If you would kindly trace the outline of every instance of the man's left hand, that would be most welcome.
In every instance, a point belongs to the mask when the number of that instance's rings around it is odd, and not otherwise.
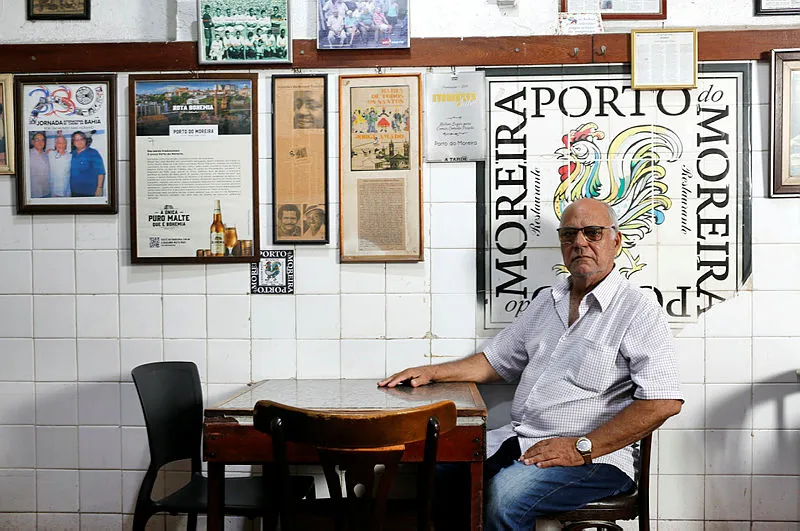
[[[578,437],[560,437],[540,441],[532,446],[520,457],[520,461],[526,465],[535,465],[540,468],[546,468],[554,466],[579,466],[584,464],[584,459],[577,451],[575,445]]]

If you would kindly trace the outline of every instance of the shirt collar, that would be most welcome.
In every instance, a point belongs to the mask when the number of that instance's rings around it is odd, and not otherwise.
[[[616,269],[612,269],[612,271],[586,296],[590,296],[596,300],[603,312],[610,304],[620,285],[625,281]],[[560,279],[552,289],[552,294],[554,301],[559,302],[564,296],[568,295],[571,287],[571,277]]]

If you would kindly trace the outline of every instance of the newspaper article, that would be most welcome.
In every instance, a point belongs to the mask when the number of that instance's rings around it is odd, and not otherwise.
[[[358,219],[359,249],[365,251],[378,249],[383,250],[402,250],[406,248],[405,235],[406,218],[405,213],[405,182],[401,179],[358,179]]]

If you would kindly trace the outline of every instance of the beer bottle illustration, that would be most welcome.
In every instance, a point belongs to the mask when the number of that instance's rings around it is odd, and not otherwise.
[[[212,256],[225,256],[225,245],[224,240],[225,228],[222,222],[222,217],[221,213],[220,200],[216,200],[213,215],[213,220],[210,229],[210,250]]]

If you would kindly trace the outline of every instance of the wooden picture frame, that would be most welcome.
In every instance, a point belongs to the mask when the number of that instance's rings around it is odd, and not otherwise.
[[[649,5],[650,9],[640,10],[627,8],[628,0],[561,0],[561,12],[576,12],[599,11],[603,20],[663,20],[667,18],[667,0],[649,0]],[[593,7],[596,2],[597,8],[587,10],[587,5],[592,5]],[[639,5],[643,2],[635,2]]]
[[[770,197],[800,197],[800,115],[798,107],[800,103],[800,49],[789,49],[785,50],[771,50],[771,91],[772,95],[770,105],[770,150],[771,154],[769,187]]]
[[[800,2],[796,0],[792,0],[793,7],[787,7],[785,0],[755,0],[754,5],[754,13],[756,16],[773,15],[795,15],[800,14]]]
[[[217,64],[274,63],[278,64],[291,63],[292,53],[289,0],[197,0],[198,20],[198,52],[200,64]]]
[[[361,75],[339,76],[340,157],[340,258],[342,262],[413,262],[423,260],[423,223],[421,181],[421,74],[398,74],[394,75]]]
[[[329,242],[329,219],[327,178],[328,170],[328,136],[327,75],[272,75],[272,100],[273,222],[273,242],[277,244],[325,244]]]
[[[257,74],[241,73],[215,73],[217,74],[129,75],[131,252],[133,263],[236,263],[257,261],[259,254],[258,152],[257,115]]]
[[[0,174],[14,174],[15,170],[14,158],[15,154],[14,145],[14,109],[13,86],[13,75],[9,74],[2,74],[0,77]]]
[[[698,44],[696,28],[671,28],[669,29],[640,29],[631,31],[631,88],[639,90],[664,89],[691,89],[697,87],[698,63]]]
[[[376,11],[362,12],[356,3],[343,0],[316,0],[317,36],[316,34],[317,50],[388,49],[405,49],[410,48],[409,26],[410,0],[386,0],[381,21]]]
[[[40,76],[15,76],[16,110],[16,151],[18,212],[36,214],[117,213],[116,138],[116,79],[114,75],[66,75]]]
[[[90,20],[91,0],[27,0],[27,20]]]

